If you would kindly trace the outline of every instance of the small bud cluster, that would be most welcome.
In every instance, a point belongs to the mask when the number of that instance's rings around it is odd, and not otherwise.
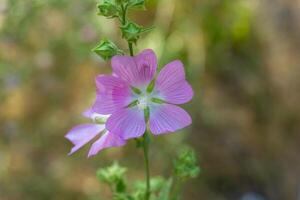
[[[145,0],[102,0],[98,5],[98,15],[106,17],[110,19],[113,18],[118,18],[120,22],[120,29],[122,33],[122,37],[131,45],[136,43],[142,34],[151,30],[152,30],[152,27],[148,28],[143,27],[134,22],[127,20],[127,11],[130,9],[145,9]],[[99,55],[102,59],[107,60],[111,59],[114,55],[120,55],[124,54],[122,50],[117,47],[112,41],[105,39],[100,41],[100,42],[92,51]]]

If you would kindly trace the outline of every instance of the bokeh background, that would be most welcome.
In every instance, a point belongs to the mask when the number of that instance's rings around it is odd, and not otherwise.
[[[300,194],[300,0],[148,0],[146,11],[134,11],[129,17],[145,26],[155,25],[155,29],[141,39],[135,49],[135,53],[144,48],[154,48],[159,58],[160,67],[172,60],[179,58],[185,63],[188,79],[192,84],[196,94],[193,101],[184,106],[193,116],[193,125],[182,131],[166,136],[156,137],[151,146],[151,175],[163,174],[167,177],[170,173],[171,159],[177,152],[178,146],[188,144],[196,150],[202,170],[201,175],[188,183],[184,189],[183,200],[300,200]],[[127,48],[126,43],[121,39],[117,22],[96,16],[96,0],[0,0],[0,200],[52,200],[111,199],[109,189],[97,181],[95,174],[96,169],[111,164],[113,160],[118,160],[120,164],[129,168],[127,178],[131,180],[143,178],[143,156],[141,151],[136,149],[134,142],[130,142],[123,148],[109,149],[90,159],[86,158],[88,147],[70,157],[66,156],[72,146],[63,136],[72,126],[88,121],[81,116],[81,112],[91,104],[95,95],[94,78],[98,73],[111,73],[110,63],[102,60],[89,50],[102,38],[109,38],[123,48]]]

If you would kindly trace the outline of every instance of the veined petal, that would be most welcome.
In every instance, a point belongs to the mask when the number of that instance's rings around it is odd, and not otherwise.
[[[191,100],[193,96],[193,92],[192,88],[189,83],[185,80],[185,74],[183,64],[179,61],[173,61],[165,66],[160,72],[156,80],[155,91],[158,96],[163,99],[169,103],[178,104],[182,104],[187,102]]]
[[[136,56],[135,57],[125,56],[114,56],[112,59],[112,67],[115,74],[119,77],[124,80],[132,86],[138,87],[140,86],[144,86],[150,83],[150,82],[153,78],[156,72],[157,64],[157,59],[155,54],[152,50],[148,49],[142,52]]]
[[[117,134],[122,138],[126,140],[130,138],[136,138],[142,136],[146,129],[146,127],[143,110],[138,109],[138,107],[131,107],[133,108],[128,108],[119,110],[115,112],[109,117],[107,122],[106,124],[106,128],[111,132]]]
[[[156,72],[157,66],[157,58],[153,50],[149,49],[146,49],[136,56],[134,58],[135,61],[139,71],[139,81],[142,83],[146,83],[148,84],[153,79]]]
[[[123,80],[117,77],[108,75],[100,75],[96,77],[97,94],[96,99],[96,100],[92,108],[93,111],[100,114],[110,114],[117,110],[126,106],[130,103],[131,99],[131,91],[129,85]]]
[[[175,105],[167,104],[152,104],[150,108],[150,116],[149,123],[151,132],[155,135],[171,132],[181,129],[191,124],[192,120],[188,113],[183,109]]]
[[[82,147],[90,141],[95,137],[102,131],[105,129],[105,125],[93,124],[84,124],[76,126],[69,131],[65,136],[65,138],[66,138],[74,144],[74,146],[71,150],[69,154],[70,155]]]
[[[117,135],[110,132],[107,132],[103,134],[98,140],[93,143],[90,149],[88,156],[89,157],[96,155],[97,153],[106,148],[122,146],[126,144],[126,141],[122,139]]]

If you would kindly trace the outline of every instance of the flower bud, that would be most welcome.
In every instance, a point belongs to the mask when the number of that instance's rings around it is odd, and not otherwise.
[[[134,43],[138,40],[139,36],[142,31],[142,27],[138,25],[137,24],[132,22],[128,22],[127,24],[121,27],[121,29],[123,37],[124,38],[128,41]]]
[[[117,17],[119,13],[118,12],[118,7],[117,3],[113,0],[105,0],[100,4],[98,6],[98,15],[101,15],[106,17],[111,18]]]
[[[99,56],[105,60],[108,60],[112,58],[113,56],[118,55],[123,53],[114,43],[107,39],[103,39],[105,40],[101,40],[99,44],[94,48],[91,50],[94,52],[99,55]]]
[[[123,38],[125,38],[128,42],[132,43],[136,43],[139,38],[141,34],[152,30],[154,27],[145,28],[140,26],[137,24],[133,22],[127,22],[126,24],[120,27],[121,29]]]

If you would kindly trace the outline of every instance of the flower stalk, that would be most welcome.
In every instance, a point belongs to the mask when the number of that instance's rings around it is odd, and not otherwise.
[[[130,53],[130,56],[134,56],[133,49],[133,44],[132,43],[128,41],[128,45]]]
[[[147,132],[148,131],[146,131],[143,136],[143,141],[144,139],[143,145],[144,157],[145,167],[146,183],[146,187],[145,200],[149,200],[150,196],[150,176],[149,159],[149,138],[148,138],[149,136]]]

